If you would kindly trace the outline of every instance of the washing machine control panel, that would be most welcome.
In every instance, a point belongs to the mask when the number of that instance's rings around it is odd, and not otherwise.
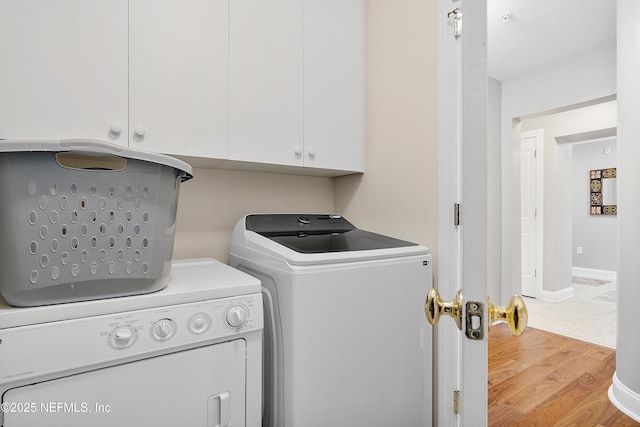
[[[29,378],[45,372],[68,371],[92,364],[98,359],[108,363],[112,360],[141,358],[227,341],[260,333],[263,327],[262,294],[251,294],[243,296],[213,300],[68,320],[4,329],[0,329],[0,340],[2,347],[0,354],[0,384]],[[33,358],[38,354],[46,354],[46,357]],[[25,357],[25,354],[34,354],[34,357]]]

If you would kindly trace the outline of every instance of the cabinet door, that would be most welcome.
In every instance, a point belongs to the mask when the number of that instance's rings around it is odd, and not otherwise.
[[[130,146],[158,152],[210,158],[228,158],[228,20],[228,0],[130,0]]]
[[[303,3],[299,0],[232,0],[229,5],[229,158],[235,160],[290,165],[302,165],[303,132],[302,127],[302,23]]]
[[[363,0],[305,0],[304,5],[304,166],[354,171],[363,171],[363,30],[364,9]]]
[[[127,0],[94,1],[80,0],[0,0],[0,94],[0,138],[23,139],[48,139],[83,138],[108,140],[127,146]]]

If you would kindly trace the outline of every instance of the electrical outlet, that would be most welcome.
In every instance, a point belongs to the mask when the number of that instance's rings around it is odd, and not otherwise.
[[[580,255],[584,254],[583,253],[583,248],[580,246],[579,245],[576,249],[576,253]]]

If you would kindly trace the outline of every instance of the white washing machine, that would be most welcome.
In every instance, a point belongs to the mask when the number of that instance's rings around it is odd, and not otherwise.
[[[432,341],[431,330],[424,318],[424,297],[432,285],[432,259],[427,247],[358,229],[340,215],[277,214],[273,215],[249,215],[239,221],[233,233],[230,255],[231,265],[261,280],[265,307],[264,402],[263,427],[349,427],[430,426],[432,421]]]
[[[11,427],[64,426],[68,427],[177,426],[255,427],[261,424],[261,363],[263,316],[259,281],[224,264],[207,259],[174,262],[167,287],[155,293],[136,296],[27,308],[14,308],[0,303],[0,389],[1,401],[0,426]]]

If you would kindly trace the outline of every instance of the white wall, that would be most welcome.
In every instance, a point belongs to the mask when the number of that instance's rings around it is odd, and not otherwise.
[[[640,179],[640,122],[637,115],[640,110],[640,82],[637,77],[640,66],[640,4],[637,0],[617,0],[617,13],[618,65],[617,71],[618,91],[618,245],[619,258],[617,282],[617,321],[616,370],[609,396],[616,406],[640,423],[640,342],[637,338],[638,304],[640,300],[640,263],[638,259],[638,236],[640,236],[640,222],[637,217],[640,210],[640,193],[638,186]]]
[[[573,203],[572,260],[573,267],[594,270],[602,270],[610,272],[615,272],[617,268],[617,215],[590,215],[590,170],[612,168],[617,167],[617,147],[616,138],[580,144],[573,144],[573,183],[572,187]],[[578,254],[576,250],[578,246],[582,248],[582,254]],[[604,153],[606,146],[612,151],[608,154]]]
[[[365,174],[335,178],[336,210],[361,228],[372,230],[429,246],[437,256],[437,229],[437,59],[438,3],[419,0],[370,0],[366,2],[365,123],[366,146],[365,153]]]
[[[571,143],[558,143],[558,139],[574,139],[574,136],[588,134],[605,129],[615,128],[617,117],[615,100],[596,105],[526,120],[521,123],[522,132],[538,129],[544,129],[544,158],[542,159],[544,167],[543,236],[543,291],[556,292],[571,286],[572,250],[572,177],[573,152]]]
[[[594,100],[614,96],[616,92],[616,46],[611,46],[569,59],[558,64],[505,81],[502,86],[502,266],[501,274],[503,303],[512,293],[521,293],[520,250],[520,196],[519,123],[516,119],[590,102]]]

